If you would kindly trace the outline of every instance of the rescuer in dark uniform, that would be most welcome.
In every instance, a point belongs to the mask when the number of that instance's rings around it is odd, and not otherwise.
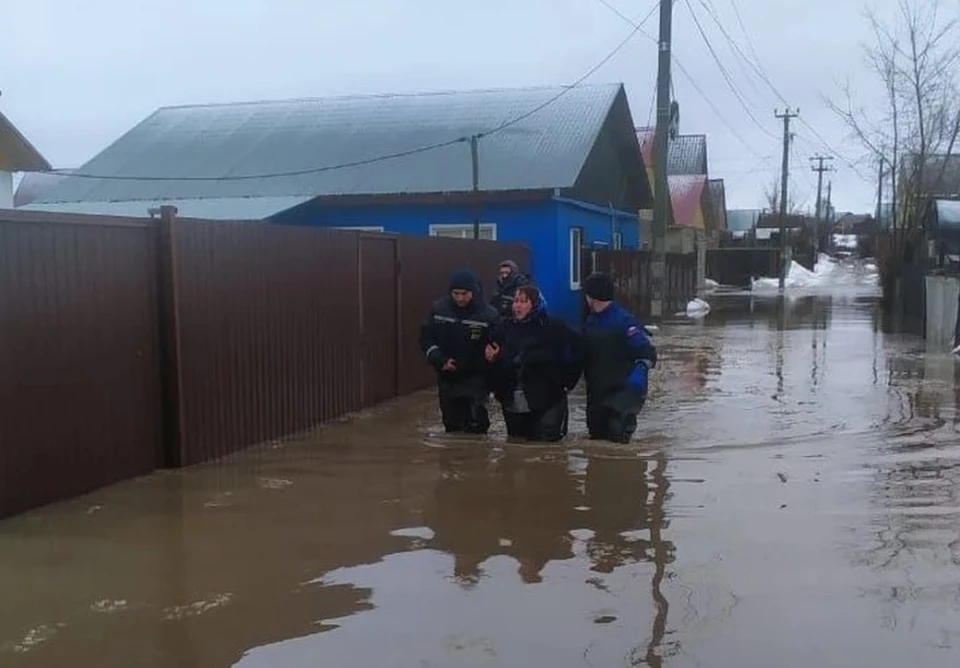
[[[485,358],[486,345],[497,342],[500,319],[496,311],[481,300],[478,279],[469,271],[463,270],[455,273],[451,278],[448,295],[433,304],[428,320],[421,329],[420,340],[421,348],[428,361],[437,371],[439,403],[445,428],[448,433],[458,432],[485,435],[490,425],[487,403],[489,394],[488,379],[488,364]]]
[[[499,264],[497,287],[497,292],[491,299],[491,304],[498,312],[501,318],[507,319],[512,316],[512,305],[517,288],[529,283],[528,278],[520,272],[518,265],[513,260],[505,260]]]
[[[649,333],[633,315],[614,302],[614,286],[610,275],[596,273],[586,279],[583,288],[589,311],[584,327],[586,350],[585,374],[587,397],[587,426],[591,438],[622,443],[628,443],[637,427],[637,416],[646,402],[649,372],[657,363],[657,352],[649,337]]]

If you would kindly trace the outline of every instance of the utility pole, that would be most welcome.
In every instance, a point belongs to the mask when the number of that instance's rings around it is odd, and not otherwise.
[[[878,183],[877,197],[876,218],[876,224],[880,230],[882,212],[882,202],[884,178],[884,168],[885,160],[882,154],[879,158]]]
[[[476,241],[480,239],[480,209],[479,186],[479,168],[478,145],[480,136],[476,134],[471,136],[472,181],[472,190],[474,211],[473,232],[473,237]]]
[[[651,300],[651,318],[658,319],[664,315],[666,260],[666,235],[669,222],[670,209],[667,170],[669,129],[671,118],[671,60],[672,14],[673,0],[660,0],[660,15],[657,93],[657,119],[655,133],[654,165],[655,169],[654,188],[654,213],[652,227],[652,256],[650,276]]]
[[[818,162],[818,166],[812,167],[812,171],[818,172],[818,179],[816,205],[816,214],[815,231],[813,237],[814,262],[816,265],[819,255],[819,241],[823,218],[822,207],[822,197],[823,173],[829,171],[833,168],[825,166],[825,162],[834,160],[834,157],[818,155],[810,159]]]
[[[780,292],[784,292],[787,267],[787,238],[785,227],[785,221],[787,209],[789,169],[789,150],[791,138],[789,126],[790,128],[790,120],[799,116],[799,109],[793,112],[787,107],[783,114],[775,112],[776,118],[782,119],[784,124],[780,206],[779,217],[780,262],[779,285]]]
[[[832,228],[833,221],[832,192],[832,181],[828,183],[827,192],[827,202],[826,206],[827,216],[827,221]]]

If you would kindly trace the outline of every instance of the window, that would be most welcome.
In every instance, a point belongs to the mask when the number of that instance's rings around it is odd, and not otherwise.
[[[581,281],[583,241],[583,228],[577,227],[570,227],[570,283],[572,289],[579,289]]]
[[[429,235],[434,236],[470,239],[474,238],[474,228],[473,224],[433,224],[429,226]],[[495,241],[497,238],[497,227],[495,223],[480,223],[480,239]]]
[[[613,250],[623,250],[623,233],[619,231],[613,233]]]
[[[358,232],[384,233],[384,226],[339,226],[334,228],[335,229]]]

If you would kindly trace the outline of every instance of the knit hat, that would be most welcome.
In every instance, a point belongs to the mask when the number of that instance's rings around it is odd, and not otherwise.
[[[608,274],[602,273],[594,273],[585,280],[582,287],[585,295],[593,299],[603,302],[609,302],[614,300],[614,284],[612,279]]]
[[[476,295],[480,295],[480,289],[478,281],[475,275],[470,270],[461,270],[454,273],[451,278],[449,288],[451,290],[467,290],[472,292]]]

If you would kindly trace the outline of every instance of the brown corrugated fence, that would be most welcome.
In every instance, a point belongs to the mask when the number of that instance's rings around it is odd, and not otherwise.
[[[8,515],[154,470],[162,462],[161,417],[157,307],[157,239],[154,227],[145,221],[0,213],[0,516]]]
[[[583,265],[586,273],[597,271],[611,274],[615,284],[617,300],[641,318],[649,318],[651,313],[650,292],[650,274],[651,254],[647,251],[617,250],[600,250],[586,249],[583,254]],[[688,301],[696,295],[696,254],[681,254],[667,253],[666,258],[666,296],[665,313],[672,314],[684,310]]]
[[[511,258],[528,268],[529,254],[523,246],[481,241],[366,234],[311,228],[179,219],[167,208],[161,221],[0,212],[0,481],[0,516],[5,516],[165,466],[182,466],[212,459],[250,445],[277,439],[345,413],[429,386],[433,378],[417,347],[418,331],[432,300],[444,294],[452,270],[472,267],[490,291],[500,259]]]

